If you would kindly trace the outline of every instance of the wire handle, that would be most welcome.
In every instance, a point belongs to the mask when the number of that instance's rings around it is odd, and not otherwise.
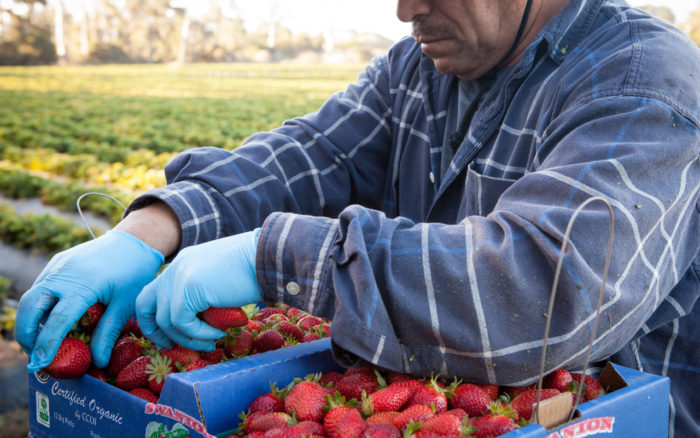
[[[116,203],[126,212],[126,207],[118,200],[114,197],[110,195],[98,192],[86,192],[81,195],[77,198],[76,203],[77,210],[81,218],[89,233],[93,239],[96,238],[94,234],[84,215],[80,206],[80,201],[85,197],[89,195],[96,195],[108,198]]]
[[[541,400],[541,396],[545,365],[546,353],[555,297],[566,248],[573,225],[579,213],[589,204],[596,201],[600,201],[607,207],[610,217],[608,246],[600,292],[590,340],[584,359],[584,363],[578,387],[576,399],[570,413],[567,421],[571,421],[581,398],[584,380],[586,376],[586,372],[597,330],[604,292],[606,285],[609,265],[611,256],[614,228],[614,218],[612,208],[609,202],[605,199],[601,197],[591,197],[579,205],[570,219],[567,225],[559,255],[552,286],[547,314],[540,364],[537,398],[537,402],[535,406],[534,415],[535,421],[539,423],[539,407]]]

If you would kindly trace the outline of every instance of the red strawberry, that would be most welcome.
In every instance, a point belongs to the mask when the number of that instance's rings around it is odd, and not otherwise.
[[[251,332],[255,331],[260,332],[262,326],[259,321],[253,320],[252,319],[248,321],[247,328],[248,331]]]
[[[389,384],[391,384],[399,381],[414,380],[415,380],[413,376],[410,374],[391,371],[390,370],[387,374],[387,380]]]
[[[342,374],[336,371],[331,371],[323,374],[319,380],[319,384],[325,387],[331,387],[335,388],[339,380],[343,378]]]
[[[312,434],[296,425],[284,425],[269,430],[264,434],[264,438],[309,438]]]
[[[97,368],[93,363],[88,369],[85,374],[89,375],[95,378],[104,382],[108,381],[107,380],[107,375],[104,369],[100,368]]]
[[[518,417],[529,421],[533,412],[533,406],[537,401],[537,396],[538,390],[534,389],[521,393],[512,400],[511,406],[516,412],[517,410]],[[560,394],[560,391],[553,389],[543,389],[539,400],[545,400]]]
[[[230,328],[243,326],[247,325],[248,319],[247,315],[241,307],[211,307],[201,312],[201,318],[209,325],[224,331]]]
[[[330,438],[361,438],[367,426],[366,422],[363,419],[359,411],[353,409],[350,411],[340,419],[335,430],[335,434],[330,436]]]
[[[161,393],[163,386],[168,375],[175,371],[174,370],[171,359],[160,354],[156,354],[151,360],[150,364],[147,364],[146,369],[146,373],[148,376],[148,386],[151,391],[157,395]]]
[[[312,332],[307,332],[309,333],[304,334],[301,340],[302,343],[310,342],[315,341],[321,339],[317,334]]]
[[[348,376],[355,374],[363,374],[371,376],[376,376],[374,367],[370,366],[364,366],[360,367],[354,368],[348,368],[343,375]]]
[[[589,401],[594,399],[605,394],[605,392],[602,386],[598,380],[594,376],[586,375],[584,380],[585,388],[583,393],[586,401]],[[581,373],[571,373],[572,380],[580,383],[581,377]]]
[[[407,404],[408,406],[416,404],[423,404],[433,408],[436,414],[442,413],[447,411],[448,404],[447,397],[437,385],[436,381],[433,379],[430,384],[421,386],[415,389]]]
[[[339,405],[331,408],[324,417],[323,422],[324,427],[326,431],[326,435],[333,436],[337,427],[339,421],[350,411],[355,409],[351,407],[343,405]]]
[[[218,347],[214,350],[210,351],[204,351],[200,352],[201,358],[210,362],[214,364],[222,362],[225,354],[225,351],[223,347]]]
[[[290,337],[294,339],[298,342],[301,342],[304,335],[301,329],[294,324],[288,321],[280,321],[275,327],[276,330],[282,334]]]
[[[424,432],[433,432],[439,435],[461,435],[461,419],[451,413],[442,413],[427,419],[420,425],[420,430]]]
[[[91,354],[87,345],[83,340],[72,337],[65,337],[60,345],[57,352],[52,362],[43,370],[48,374],[57,379],[71,379],[79,376],[85,373],[91,365]]]
[[[479,416],[485,412],[489,403],[492,402],[490,398],[482,389],[475,385],[470,383],[463,383],[456,386],[451,392],[451,396],[449,402],[451,408],[458,408],[462,409],[471,417]]]
[[[198,351],[187,348],[176,343],[171,349],[164,349],[160,352],[171,359],[173,364],[182,368],[186,368],[189,363],[196,360],[201,359],[201,355]]]
[[[492,416],[488,414],[473,420],[471,424],[476,430],[473,434],[474,437],[479,438],[483,438],[498,437],[516,429],[517,427],[514,421],[509,417],[504,415]]]
[[[301,421],[296,424],[296,427],[300,429],[305,432],[307,437],[312,435],[321,436],[325,435],[324,425],[314,421]]]
[[[238,357],[247,356],[253,352],[255,338],[252,333],[247,330],[238,328],[228,331],[228,334],[225,338],[224,343],[224,349],[227,355]]]
[[[245,425],[246,432],[249,433],[256,431],[263,432],[279,427],[287,425],[291,421],[291,417],[287,414],[283,412],[275,412],[271,413],[268,413],[255,416],[251,415],[248,419]]]
[[[365,416],[369,416],[378,412],[399,411],[407,402],[413,393],[412,389],[404,386],[394,385],[383,389],[379,389],[368,396],[366,392],[362,394],[362,411]]]
[[[304,332],[309,331],[311,328],[323,323],[321,319],[311,315],[309,315],[300,319],[297,324]]]
[[[203,368],[207,366],[212,365],[212,363],[203,359],[196,359],[198,360],[191,361],[187,366],[184,371],[192,371]]]
[[[462,409],[458,408],[454,408],[447,411],[447,413],[449,413],[456,416],[461,420],[464,420],[465,417],[467,417],[467,413]]]
[[[388,423],[393,425],[395,418],[401,413],[397,411],[390,411],[388,412],[381,412],[373,415],[367,418],[366,420],[368,424]]]
[[[296,319],[298,320],[301,316],[305,316],[306,312],[294,307],[290,307],[287,311],[286,314],[288,318],[292,319]]]
[[[350,375],[347,374],[337,382],[337,389],[342,395],[348,399],[354,398],[360,400],[364,390],[368,395],[374,392],[380,387],[376,377],[374,374],[370,375],[358,372]]]
[[[509,395],[511,399],[516,397],[522,393],[533,389],[537,389],[537,383],[523,386],[514,386],[504,387],[503,392]]]
[[[127,336],[118,340],[111,353],[110,360],[107,367],[107,374],[112,377],[116,376],[124,367],[143,354],[143,345],[135,338],[131,336]]]
[[[412,405],[403,410],[393,421],[393,425],[403,431],[408,426],[410,422],[416,423],[424,421],[434,416],[433,410],[429,407],[424,405]]]
[[[122,338],[122,337],[131,335],[137,338],[144,337],[141,331],[137,321],[135,317],[132,317],[126,324],[122,329],[119,337]]]
[[[499,393],[499,387],[498,385],[490,384],[484,384],[486,383],[481,384],[477,383],[475,385],[482,389],[489,397],[491,401],[496,401],[494,400],[498,399]]]
[[[378,423],[376,424],[369,424],[366,428],[364,432],[363,436],[367,438],[401,438],[401,433],[398,428],[391,424],[385,423]]]
[[[256,352],[264,352],[274,350],[281,348],[285,345],[285,341],[283,336],[278,332],[274,330],[268,330],[261,332],[255,339],[254,344]]]
[[[96,326],[99,320],[102,316],[106,309],[106,305],[100,302],[98,302],[90,306],[80,319],[78,322],[78,326],[85,330],[87,332],[91,332]]]
[[[568,390],[569,385],[573,379],[571,375],[567,370],[563,369],[557,369],[552,372],[543,378],[543,388],[551,388],[559,390],[560,392],[564,392]]]
[[[138,387],[133,389],[128,392],[131,394],[141,398],[151,403],[158,403],[159,397],[147,388]]]
[[[284,410],[284,403],[283,398],[286,393],[286,390],[278,390],[275,384],[271,383],[271,392],[258,396],[250,405],[248,409],[250,413],[257,412],[262,412],[266,413],[273,412],[280,412]]]
[[[298,421],[303,421],[308,420],[321,422],[325,414],[323,407],[326,405],[326,391],[322,386],[315,382],[307,381],[302,381],[293,386],[285,398],[284,403],[286,412],[291,415],[294,415]]]
[[[149,376],[146,371],[149,364],[151,364],[151,357],[145,356],[141,356],[130,363],[120,371],[116,378],[115,385],[123,389],[129,390],[138,387],[146,387],[148,384],[148,380]]]
[[[280,314],[284,315],[286,313],[280,309],[273,307],[265,307],[261,309],[253,316],[253,319],[260,321],[261,321],[267,318],[271,315],[276,314]]]

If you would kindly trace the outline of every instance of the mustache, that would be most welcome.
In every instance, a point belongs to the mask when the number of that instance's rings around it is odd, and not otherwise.
[[[417,40],[422,37],[433,38],[448,38],[454,35],[455,29],[451,23],[432,23],[422,19],[417,19],[412,22],[412,36]]]

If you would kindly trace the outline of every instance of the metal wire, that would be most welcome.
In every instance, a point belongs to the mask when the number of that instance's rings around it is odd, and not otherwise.
[[[608,246],[600,292],[590,340],[584,359],[584,363],[575,402],[569,415],[567,422],[571,421],[582,394],[583,385],[590,356],[597,331],[600,312],[605,288],[607,282],[608,270],[611,256],[614,228],[614,218],[612,208],[609,202],[601,197],[591,197],[582,203],[574,212],[567,225],[559,255],[552,286],[547,314],[540,364],[537,398],[534,413],[535,422],[539,422],[539,405],[541,401],[541,396],[544,373],[547,346],[555,297],[560,274],[566,247],[569,242],[570,234],[575,220],[580,212],[589,204],[596,201],[600,201],[607,207],[610,217]]]
[[[77,210],[79,214],[89,233],[94,240],[95,236],[90,227],[84,215],[80,206],[80,203],[83,198],[89,195],[95,195],[105,197],[115,202],[126,212],[126,207],[118,200],[112,196],[103,193],[97,192],[87,192],[77,197],[76,204]]]

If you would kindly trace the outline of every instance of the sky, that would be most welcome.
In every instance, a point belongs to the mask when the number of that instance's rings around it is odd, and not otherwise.
[[[324,33],[330,30],[341,31],[354,30],[358,32],[374,32],[395,41],[410,33],[410,24],[402,23],[397,19],[395,13],[397,1],[393,0],[239,0],[235,2],[239,8],[238,14],[242,16],[250,28],[255,29],[261,23],[267,21],[272,13],[277,15],[282,24],[296,33],[303,32],[314,34]],[[676,17],[676,23],[683,22],[692,10],[698,8],[699,0],[627,0],[633,6],[651,5],[669,7]],[[208,3],[198,0],[172,0],[172,3],[180,3],[188,5],[194,16],[201,13],[201,5]],[[62,0],[69,10],[83,4],[89,4],[91,0]],[[225,1],[219,1],[222,6],[229,3]]]

